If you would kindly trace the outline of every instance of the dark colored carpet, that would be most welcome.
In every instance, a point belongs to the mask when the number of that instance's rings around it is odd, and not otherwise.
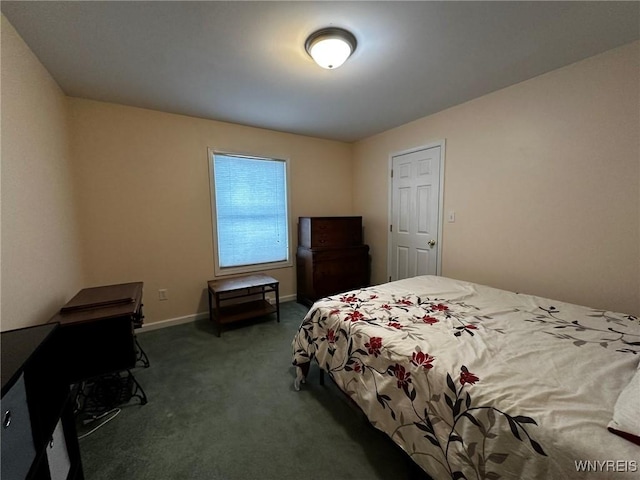
[[[405,479],[417,476],[415,468],[403,453],[384,435],[368,424],[361,413],[352,406],[328,378],[324,386],[319,386],[317,365],[313,366],[308,382],[299,393],[293,389],[294,369],[291,363],[291,341],[307,309],[293,301],[281,304],[281,323],[275,323],[275,316],[236,326],[227,326],[220,339],[214,335],[212,325],[206,320],[138,334],[138,340],[150,358],[151,367],[134,369],[135,376],[145,390],[149,400],[147,405],[139,406],[133,401],[122,407],[121,414],[79,442],[86,480],[241,479]],[[96,421],[78,428],[81,435],[96,426]]]

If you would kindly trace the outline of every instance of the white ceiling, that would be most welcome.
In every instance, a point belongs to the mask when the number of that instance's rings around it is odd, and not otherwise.
[[[344,141],[361,139],[640,38],[640,2],[394,2],[245,2],[241,1],[189,2],[3,1],[0,9],[68,95]],[[304,40],[314,30],[333,25],[351,30],[359,44],[353,56],[340,69],[328,71],[316,66],[304,50]]]

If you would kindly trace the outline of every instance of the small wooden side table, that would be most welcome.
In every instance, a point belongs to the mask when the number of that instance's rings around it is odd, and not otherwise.
[[[221,335],[222,324],[268,315],[276,312],[277,322],[280,322],[279,293],[279,281],[267,275],[261,274],[255,274],[233,278],[208,281],[208,288],[209,310],[210,320],[217,326],[217,337]],[[267,292],[275,292],[275,305],[271,305],[266,299]],[[228,300],[246,298],[248,300],[226,305],[220,305]],[[261,295],[258,299],[251,299]]]

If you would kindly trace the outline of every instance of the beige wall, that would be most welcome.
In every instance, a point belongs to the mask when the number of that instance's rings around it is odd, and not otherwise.
[[[386,274],[389,154],[446,138],[444,210],[456,212],[456,222],[443,224],[443,275],[580,304],[636,314],[640,314],[640,242],[639,61],[640,45],[638,41],[361,141],[354,146],[354,204],[356,213],[365,216],[366,239],[373,249],[373,281],[383,282]]]
[[[81,258],[69,158],[66,97],[3,15],[1,21],[1,122],[1,201],[2,219],[1,242],[1,330],[7,330],[46,322],[82,285]]]
[[[206,281],[214,278],[212,228],[207,147],[228,151],[290,159],[290,197],[292,226],[295,230],[297,216],[352,214],[352,184],[351,145],[219,122],[79,99],[69,99],[73,153],[88,284],[95,285],[131,281],[145,281],[144,305],[147,323],[186,316],[207,311]],[[295,267],[268,272],[281,281],[281,295],[295,295]],[[167,288],[169,301],[159,301],[157,291],[161,288]],[[293,231],[293,246],[297,245],[297,235]]]
[[[290,159],[292,220],[304,215],[364,215],[366,239],[372,248],[374,283],[386,277],[388,164],[390,153],[446,138],[445,211],[456,210],[456,223],[444,225],[443,271],[445,275],[598,307],[640,314],[640,188],[638,43],[620,48],[389,131],[353,145],[122,106],[66,97],[8,23],[2,16],[2,212],[2,330],[44,322],[82,286],[144,280],[147,323],[206,311],[205,282],[213,277],[213,261],[207,147]],[[295,294],[294,268],[271,271],[282,283],[282,295]],[[158,302],[157,289],[169,290],[169,301]]]

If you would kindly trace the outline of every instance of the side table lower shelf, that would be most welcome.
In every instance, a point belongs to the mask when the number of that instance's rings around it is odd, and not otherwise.
[[[210,320],[217,326],[217,336],[221,336],[221,328],[223,324],[227,324],[242,320],[264,316],[276,313],[278,322],[280,321],[279,298],[279,284],[278,280],[263,274],[252,275],[220,280],[208,281],[209,312]],[[265,295],[272,291],[275,296],[275,305],[268,302]],[[233,299],[238,302],[222,306],[222,303]],[[254,301],[255,296],[262,296]]]
[[[268,315],[277,312],[277,308],[265,300],[258,300],[226,306],[220,308],[220,312],[218,317],[216,320],[220,323],[224,324],[246,319]]]

